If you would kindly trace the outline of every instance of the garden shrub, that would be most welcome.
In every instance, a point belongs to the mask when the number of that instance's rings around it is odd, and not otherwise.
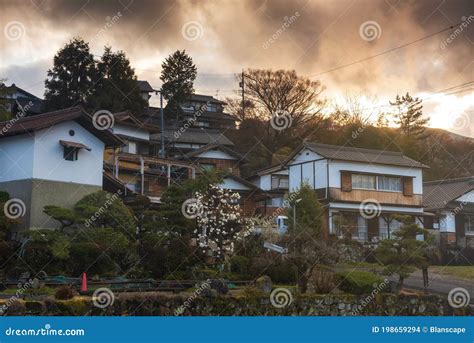
[[[76,292],[75,291],[71,286],[62,286],[58,288],[57,289],[55,293],[55,298],[59,300],[65,300],[72,299],[75,295]]]
[[[9,193],[2,191],[0,191],[0,203],[3,203],[9,200],[10,196],[9,197]]]
[[[349,272],[341,272],[337,273],[337,277],[339,282],[338,288],[345,292],[353,294],[369,294],[380,285],[381,286],[384,280],[379,276],[373,273],[368,272],[364,271],[353,271]]]
[[[285,284],[294,284],[297,279],[297,274],[298,270],[296,265],[290,261],[280,261],[279,259],[267,258],[255,258],[252,262],[250,269],[250,273],[253,278],[257,278],[262,275],[268,275],[272,279],[274,283]]]
[[[232,273],[243,275],[248,275],[250,272],[251,260],[248,258],[244,256],[240,256],[236,255],[238,256],[233,256],[230,260],[230,268]]]
[[[78,276],[86,271],[88,275],[93,275],[97,274],[102,275],[110,271],[115,271],[116,267],[114,262],[105,254],[102,254],[103,251],[98,244],[91,242],[80,242],[71,244],[70,257],[67,263],[68,265],[69,275]]]
[[[321,294],[326,294],[332,292],[337,286],[337,279],[335,273],[331,271],[328,267],[322,266],[316,266],[313,270],[311,275],[308,281],[308,291],[312,293]]]

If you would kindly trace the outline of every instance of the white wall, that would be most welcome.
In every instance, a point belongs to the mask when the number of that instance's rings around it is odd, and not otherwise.
[[[115,123],[112,129],[113,133],[118,134],[125,135],[131,137],[138,138],[136,139],[150,140],[150,135],[149,131],[143,129],[131,127],[117,123]]]
[[[220,187],[227,189],[234,190],[249,190],[250,188],[231,178],[224,178],[223,183],[220,184]]]
[[[236,160],[236,158],[225,152],[220,150],[209,150],[211,151],[206,151],[197,155],[197,157],[202,158],[216,159],[229,160]]]
[[[35,138],[33,164],[33,178],[65,182],[102,186],[102,179],[104,143],[87,130],[74,121],[69,121],[35,132]],[[63,158],[63,148],[58,141],[63,140],[74,142],[81,143],[91,148],[91,152],[81,148],[78,154],[78,160],[74,161],[68,161]],[[69,130],[75,130],[75,136],[69,136]]]
[[[0,138],[0,182],[3,182],[26,179],[31,179],[33,174],[34,142],[34,136],[28,134],[16,136]]]
[[[455,216],[449,211],[444,211],[440,213],[439,220],[440,228],[440,232],[455,232]]]
[[[268,175],[264,175],[260,176],[260,178],[259,187],[263,190],[270,190],[271,188],[271,174],[266,174]]]
[[[474,190],[467,193],[456,199],[456,201],[466,203],[474,203]]]
[[[398,166],[378,165],[367,163],[354,162],[336,161],[330,161],[329,166],[329,187],[341,188],[341,176],[340,171],[344,170],[382,174],[391,174],[401,176],[409,176],[414,177],[413,182],[413,190],[414,194],[422,194],[422,169]]]

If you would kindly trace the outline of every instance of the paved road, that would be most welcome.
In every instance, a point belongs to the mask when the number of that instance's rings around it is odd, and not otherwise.
[[[429,281],[428,292],[443,295],[447,295],[453,288],[460,287],[465,288],[470,294],[470,304],[474,306],[474,281],[465,279],[461,279],[451,276],[443,275],[433,272],[429,272]],[[410,289],[423,290],[423,279],[421,270],[417,270],[408,277],[404,282],[404,287]],[[398,277],[389,277],[389,280],[394,281],[398,281]]]

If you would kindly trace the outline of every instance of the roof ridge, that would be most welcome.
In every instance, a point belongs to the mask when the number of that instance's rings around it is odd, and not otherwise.
[[[370,152],[388,154],[406,157],[402,152],[393,151],[387,150],[372,149],[355,147],[342,145],[335,145],[322,143],[310,142],[305,142],[305,144],[319,145],[320,146],[324,147],[338,149],[336,148],[341,148],[365,152]]]
[[[36,115],[26,116],[20,118],[16,120],[16,122],[20,121],[21,122],[25,122],[35,120],[46,117],[58,115],[59,113],[68,112],[72,112],[77,111],[88,114],[81,106],[74,106],[68,108],[42,113]],[[7,123],[13,119],[11,119],[6,121],[0,122],[1,123]]]
[[[442,184],[459,182],[466,181],[474,180],[474,176],[467,176],[469,177],[464,177],[449,179],[443,179],[430,181],[422,182],[426,185],[427,184]]]

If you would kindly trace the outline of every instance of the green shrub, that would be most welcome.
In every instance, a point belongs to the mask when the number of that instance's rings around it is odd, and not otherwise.
[[[282,262],[280,263],[275,263],[271,265],[268,269],[266,273],[271,278],[274,283],[279,284],[292,284],[297,281],[298,269],[296,265],[290,262]]]
[[[55,293],[55,298],[59,300],[65,300],[72,299],[74,296],[76,292],[75,291],[72,287],[68,286],[62,286],[58,288]]]
[[[373,290],[382,286],[384,281],[382,278],[375,274],[369,272],[363,271],[353,271],[351,272],[340,272],[336,274],[339,281],[339,285],[338,288],[345,292],[353,294],[370,294]]]
[[[244,256],[233,256],[230,260],[230,268],[232,273],[243,275],[248,275],[250,272],[251,260],[248,258]]]
[[[8,192],[0,191],[0,202],[3,202],[1,203],[8,201],[10,197]]]

